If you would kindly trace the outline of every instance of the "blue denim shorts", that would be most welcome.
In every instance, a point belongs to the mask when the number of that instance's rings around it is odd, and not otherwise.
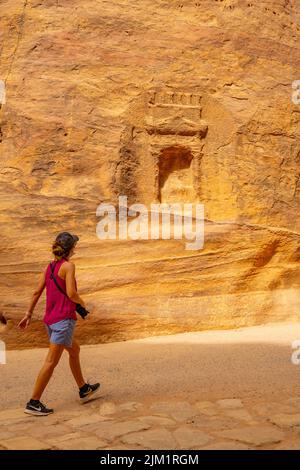
[[[73,335],[76,322],[74,319],[65,319],[58,322],[48,325],[46,323],[46,327],[49,337],[51,343],[63,345],[67,347],[71,347],[73,342]]]

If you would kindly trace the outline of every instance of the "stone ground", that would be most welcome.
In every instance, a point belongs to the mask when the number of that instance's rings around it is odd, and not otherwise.
[[[110,344],[82,347],[82,361],[86,369],[95,377],[101,363],[101,393],[86,404],[79,404],[68,372],[66,357],[59,366],[42,401],[55,408],[55,413],[47,417],[31,417],[23,413],[24,403],[46,351],[42,350],[9,351],[6,365],[1,366],[1,382],[0,443],[1,449],[227,449],[300,449],[300,401],[299,368],[291,363],[291,341],[300,338],[300,324],[281,324],[227,331],[191,333]],[[227,366],[220,360],[225,357]]]
[[[280,402],[261,402],[251,407],[246,407],[241,399],[226,399],[215,401],[155,401],[151,403],[135,402],[125,402],[118,404],[98,398],[75,409],[66,409],[50,416],[37,418],[23,415],[21,409],[11,409],[0,413],[0,429],[1,449],[33,449],[37,450],[48,449],[204,449],[234,449],[238,450],[255,449],[300,449],[300,398],[296,397]]]

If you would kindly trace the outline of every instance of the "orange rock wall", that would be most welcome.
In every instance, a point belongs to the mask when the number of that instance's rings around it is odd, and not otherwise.
[[[292,101],[292,82],[300,78],[300,14],[297,0],[280,0],[255,2],[240,0],[172,1],[156,0],[135,2],[109,0],[3,0],[1,4],[0,27],[0,77],[6,84],[6,102],[0,108],[0,184],[1,258],[0,267],[1,309],[8,320],[1,333],[10,347],[30,347],[47,343],[41,322],[35,321],[28,332],[20,334],[14,326],[24,312],[39,272],[51,258],[50,245],[58,230],[71,230],[80,236],[76,257],[78,285],[92,312],[90,318],[77,331],[82,342],[89,343],[208,328],[227,328],[298,318],[299,303],[300,161],[300,106]],[[96,238],[96,208],[102,202],[116,202],[119,194],[127,194],[130,202],[174,201],[178,199],[204,203],[206,221],[204,250],[187,251],[183,240],[104,241]],[[42,318],[44,302],[36,310],[37,319]]]

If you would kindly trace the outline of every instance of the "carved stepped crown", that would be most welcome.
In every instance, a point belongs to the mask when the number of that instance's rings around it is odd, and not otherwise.
[[[199,108],[201,103],[202,95],[198,94],[182,92],[168,92],[148,91],[148,104],[150,105],[171,106],[177,106],[181,107],[183,106]]]
[[[168,135],[197,136],[200,138],[205,136],[207,131],[207,124],[201,120],[201,95],[197,94],[178,92],[148,92],[148,113],[145,119],[146,123],[146,130],[149,135],[155,134]]]

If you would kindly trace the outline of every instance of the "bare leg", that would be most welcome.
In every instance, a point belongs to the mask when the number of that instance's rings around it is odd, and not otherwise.
[[[52,375],[54,370],[60,359],[65,346],[52,343],[50,343],[49,350],[44,364],[38,375],[34,388],[32,396],[32,399],[36,400],[40,400],[41,396],[49,381]]]
[[[80,360],[80,347],[78,343],[74,340],[71,348],[65,347],[65,348],[69,353],[69,365],[75,380],[79,388],[83,386],[86,383],[83,377],[81,369]]]

